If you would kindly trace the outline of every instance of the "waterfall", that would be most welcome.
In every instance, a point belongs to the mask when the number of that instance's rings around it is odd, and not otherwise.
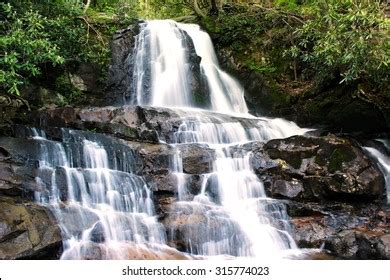
[[[375,148],[369,147],[364,147],[365,150],[369,152],[369,153],[377,162],[384,176],[387,193],[387,202],[390,206],[390,159],[389,155],[390,147],[390,141],[387,139],[375,139],[379,142],[383,144],[384,148],[386,151],[381,152],[381,151]]]
[[[155,20],[141,24],[141,30],[136,39],[134,51],[134,59],[131,104],[170,107],[200,107],[197,105],[209,103],[208,107],[210,110],[229,113],[247,113],[248,111],[243,95],[244,90],[236,80],[220,69],[210,36],[205,32],[200,30],[200,26],[187,24],[178,24],[171,20]],[[198,99],[209,99],[208,101]]]
[[[126,60],[130,70],[130,93],[124,93],[131,105],[144,105],[172,108],[179,119],[163,125],[175,128],[173,137],[160,135],[161,145],[168,145],[174,151],[169,170],[177,179],[177,202],[172,204],[168,214],[168,219],[175,219],[175,214],[190,213],[197,216],[192,223],[182,225],[180,220],[175,224],[182,226],[180,234],[182,244],[177,248],[192,255],[276,258],[287,257],[300,252],[291,235],[291,228],[285,205],[281,202],[267,197],[263,183],[253,171],[251,165],[252,153],[242,147],[257,143],[262,143],[275,138],[283,138],[308,132],[294,123],[281,119],[259,118],[249,115],[241,85],[220,68],[210,37],[195,24],[179,24],[171,20],[141,22],[133,51]],[[136,170],[138,157],[123,141],[100,134],[62,129],[61,141],[54,141],[42,131],[32,130],[29,135],[40,143],[41,151],[37,180],[42,190],[36,193],[36,199],[51,208],[61,227],[64,241],[63,259],[124,259],[134,256],[134,248],[161,250],[172,244],[178,231],[174,226],[168,230],[157,219],[151,191],[145,181],[142,172]],[[214,156],[209,172],[195,175],[200,178],[201,190],[195,195],[189,196],[189,180],[183,169],[182,147],[199,145],[213,152]]]
[[[196,213],[206,218],[206,222],[200,225],[189,225],[184,231],[185,250],[191,253],[202,255],[229,255],[247,257],[279,258],[298,248],[290,234],[290,226],[284,205],[278,201],[266,197],[263,184],[253,171],[250,164],[251,153],[245,151],[235,152],[233,147],[256,141],[264,142],[274,138],[281,138],[304,133],[309,130],[299,128],[296,124],[280,119],[256,118],[248,114],[248,110],[244,98],[244,90],[236,80],[220,69],[210,36],[195,24],[180,24],[170,20],[145,22],[141,24],[141,31],[137,37],[133,55],[135,63],[133,69],[132,104],[165,107],[176,107],[176,111],[182,118],[182,122],[172,141],[160,139],[178,149],[171,168],[177,177],[179,201],[175,206],[176,210]],[[200,143],[215,151],[216,157],[210,173],[202,174],[202,190],[194,198],[188,199],[186,195],[188,183],[183,171],[180,146]],[[250,130],[231,118],[217,117],[213,112],[243,116],[257,123]],[[205,85],[202,94],[208,101],[200,105],[195,102],[199,84],[194,84],[194,79]],[[193,58],[192,47],[199,58],[200,79],[194,78],[196,66]],[[167,238],[174,240],[175,230]],[[187,107],[185,110],[177,107]],[[201,111],[195,109],[207,109]]]
[[[41,149],[37,180],[43,190],[36,193],[36,200],[48,206],[54,214],[61,227],[65,242],[62,259],[104,258],[125,259],[130,253],[126,251],[126,244],[148,245],[157,247],[166,243],[166,238],[162,225],[156,221],[151,193],[143,178],[135,174],[133,165],[136,160],[131,150],[122,144],[103,136],[91,135],[87,133],[63,129],[63,142],[48,141],[44,132],[33,129],[30,134],[35,140],[39,141]]]

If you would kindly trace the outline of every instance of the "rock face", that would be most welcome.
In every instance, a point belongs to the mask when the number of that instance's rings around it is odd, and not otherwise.
[[[384,199],[385,189],[383,177],[379,169],[364,153],[359,146],[352,141],[347,139],[330,136],[318,138],[314,137],[294,136],[289,138],[272,140],[265,144],[263,148],[254,151],[253,163],[255,170],[263,179],[269,195],[275,197],[299,200],[321,201],[326,200],[353,201],[368,201],[378,199]]]
[[[142,176],[152,192],[157,219],[164,225],[170,246],[174,248],[163,253],[152,248],[136,248],[130,244],[124,256],[131,259],[158,258],[186,259],[188,255],[175,251],[201,253],[202,249],[187,242],[182,236],[190,236],[193,241],[203,242],[209,238],[218,240],[218,234],[231,234],[237,225],[233,223],[227,224],[223,213],[218,211],[218,192],[212,172],[216,155],[214,150],[202,144],[182,144],[174,146],[159,141],[174,142],[186,112],[146,107],[133,107],[125,106],[82,109],[74,108],[53,109],[42,112],[39,117],[39,126],[45,129],[48,140],[28,137],[24,127],[18,126],[13,128],[14,137],[0,137],[0,187],[1,219],[0,256],[7,259],[24,258],[57,258],[61,252],[61,241],[68,236],[61,237],[57,223],[48,210],[34,203],[34,192],[42,191],[36,181],[39,160],[42,141],[45,141],[49,154],[56,143],[65,142],[69,151],[80,149],[78,144],[84,137],[103,144],[110,156],[110,164],[116,163],[120,170],[131,170],[137,176]],[[383,178],[378,168],[354,140],[329,135],[325,137],[296,136],[285,139],[275,139],[266,143],[254,142],[230,147],[229,151],[233,154],[250,151],[252,168],[263,182],[267,193],[270,197],[283,200],[277,201],[278,207],[285,207],[291,219],[293,237],[301,248],[326,248],[333,258],[348,259],[372,258],[379,259],[389,258],[389,212],[381,208],[385,192]],[[92,227],[92,244],[85,244],[85,259],[124,258],[106,250],[97,217],[91,211],[88,225],[78,223],[78,210],[69,207],[61,218],[68,224],[75,224],[68,229],[71,235],[80,235],[83,228]],[[258,120],[233,117],[217,114],[201,116],[211,122],[238,122],[248,129],[256,126]],[[210,201],[216,204],[202,207],[195,207],[187,202],[200,193],[202,186]],[[67,200],[65,172],[59,167],[54,170],[62,199]],[[181,193],[183,201],[178,202],[178,182],[184,178],[186,183],[186,193]],[[39,174],[44,184],[51,184],[51,172]],[[233,246],[244,240],[245,236],[236,236],[228,242]],[[210,210],[221,214],[212,219],[204,218]],[[82,167],[84,158],[75,156],[72,160]],[[276,215],[271,222],[277,226],[284,223]],[[117,158],[118,154],[131,158],[128,163]],[[175,160],[178,151],[181,156],[181,164]],[[205,175],[208,179],[207,184],[203,186]],[[35,236],[33,241],[25,236]],[[21,221],[18,213],[24,213]],[[41,224],[50,225],[42,229]],[[65,127],[83,130],[72,130]]]
[[[343,259],[390,259],[390,233],[371,231],[364,229],[356,229],[352,230],[345,230],[340,232],[328,240],[324,248],[331,250],[336,255]]]
[[[112,53],[112,61],[109,69],[107,83],[107,90],[108,104],[114,104],[116,103],[123,104],[130,92],[130,83],[132,68],[129,68],[133,59],[132,52],[135,42],[135,37],[139,32],[139,25],[137,22],[126,29],[118,31],[114,34],[111,47]]]
[[[37,205],[33,203],[28,203],[12,199],[0,198],[0,259],[54,259],[59,258],[59,254],[62,246],[62,239],[59,227],[49,211],[43,207]]]
[[[389,259],[385,252],[389,245],[387,236],[390,231],[388,210],[381,210],[385,193],[383,176],[378,168],[353,140],[330,135],[325,137],[315,137],[295,136],[285,139],[278,139],[272,140],[263,145],[252,143],[242,147],[252,152],[252,165],[255,171],[264,182],[267,194],[272,197],[286,200],[287,211],[291,219],[293,236],[299,246],[305,248],[319,248],[324,246],[333,257],[343,259]]]
[[[52,127],[66,127],[92,131],[110,134],[123,139],[144,142],[158,143],[162,140],[168,143],[175,143],[178,131],[184,120],[191,121],[196,125],[197,117],[202,118],[204,122],[217,123],[226,122],[239,123],[247,129],[257,127],[259,120],[251,118],[242,118],[216,113],[198,112],[196,117],[187,118],[195,113],[193,112],[189,113],[181,109],[158,108],[146,106],[130,106],[110,107],[72,108],[70,107],[51,109],[43,111],[37,116],[37,126],[49,129]]]
[[[62,248],[62,240],[60,228],[49,210],[39,205],[34,202],[34,192],[39,192],[40,188],[35,179],[37,175],[37,162],[39,158],[39,144],[31,139],[26,139],[7,137],[0,137],[0,259],[54,259],[59,258]]]

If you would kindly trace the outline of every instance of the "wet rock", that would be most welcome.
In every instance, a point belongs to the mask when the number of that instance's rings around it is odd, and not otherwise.
[[[49,259],[58,258],[61,252],[62,242],[60,228],[49,211],[43,207],[32,203],[23,203],[16,200],[1,198],[0,201],[0,259]]]
[[[185,145],[180,147],[180,153],[182,158],[183,168],[184,172],[190,174],[200,174],[209,173],[212,171],[213,163],[215,159],[216,155],[215,156],[215,151],[205,146],[195,145]]]
[[[38,192],[42,190],[41,186],[35,179],[38,173],[38,169],[37,169],[39,158],[39,143],[38,143],[31,139],[21,139],[9,137],[0,137],[0,150],[8,156],[0,158],[0,194],[8,196],[21,197],[25,199],[34,199],[34,192]]]
[[[86,229],[92,228],[99,220],[99,218],[96,213],[86,208],[82,208],[76,204],[67,205],[69,204],[62,204],[61,207],[61,215],[57,217],[59,219],[58,223],[66,226],[67,231],[62,233],[64,239],[68,239],[73,236],[77,236],[81,238],[83,231]]]
[[[132,73],[133,57],[132,51],[135,43],[135,37],[139,32],[139,26],[137,22],[127,28],[116,32],[113,37],[112,44],[111,42],[112,59],[108,74],[107,85],[107,98],[109,99],[109,103],[123,103],[127,96],[123,94],[130,92],[129,83],[132,76],[128,73]]]
[[[155,210],[158,217],[159,221],[163,220],[170,212],[170,210],[172,207],[178,200],[177,196],[173,195],[172,193],[166,192],[154,192],[154,194],[153,199],[154,197]]]
[[[251,118],[241,118],[217,113],[199,112],[193,112],[189,113],[185,110],[164,108],[157,108],[145,106],[122,106],[120,107],[95,107],[82,109],[78,108],[61,108],[42,110],[38,116],[38,125],[45,128],[54,127],[66,127],[105,133],[127,140],[154,143],[160,143],[160,140],[169,143],[183,142],[185,136],[192,132],[190,131],[179,131],[185,119],[189,126],[199,125],[199,117],[204,124],[210,123],[217,124],[225,122],[240,123],[247,129],[257,127],[259,120]]]
[[[300,248],[320,248],[329,237],[336,233],[336,228],[332,227],[327,224],[324,217],[318,216],[312,217],[306,217],[296,218],[292,219],[293,233],[294,240],[295,240]]]
[[[302,183],[297,180],[288,181],[280,180],[276,180],[273,184],[271,188],[271,192],[276,195],[278,194],[282,197],[291,198],[297,197],[299,194],[303,192],[303,187]]]
[[[337,258],[346,259],[390,259],[389,251],[390,245],[390,234],[379,231],[363,229],[353,229],[349,230],[345,230],[340,232],[326,242],[325,248],[331,251]]]
[[[264,181],[268,194],[275,197],[283,197],[298,200],[307,200],[316,201],[323,200],[360,201],[382,200],[385,194],[384,179],[382,174],[376,164],[370,159],[354,141],[333,136],[317,137],[294,136],[289,138],[272,140],[265,144],[263,149],[259,148],[253,151],[252,164],[255,171]]]
[[[200,259],[199,257],[195,257],[185,254],[167,246],[157,246],[159,245],[151,246],[138,244],[130,242],[124,242],[118,246],[112,247],[108,244],[95,243],[91,242],[85,242],[72,250],[75,251],[80,255],[82,260],[98,260],[111,259],[134,260],[189,260]],[[73,253],[72,252],[66,252],[69,256]]]
[[[184,202],[180,202],[172,205],[166,218],[162,220],[163,225],[165,226],[168,238],[168,245],[184,252],[189,252],[195,254],[204,254],[205,250],[204,246],[212,245],[207,242],[214,242],[225,245],[220,247],[218,254],[238,255],[239,247],[246,241],[246,237],[240,234],[237,234],[239,225],[227,217],[229,216],[219,207],[208,205]]]
[[[104,243],[105,241],[105,236],[104,229],[101,223],[99,222],[93,226],[93,227],[90,234],[90,239],[92,242],[99,243]]]
[[[287,211],[291,219],[293,237],[301,248],[318,248],[322,247],[326,244],[328,250],[337,258],[347,258],[341,255],[338,248],[329,246],[339,234],[339,233],[353,229],[365,229],[368,233],[372,228],[383,234],[389,231],[389,226],[388,212],[384,211],[378,206],[374,204],[354,204],[336,202],[320,203],[287,201]],[[345,250],[353,250],[354,244],[346,242],[344,245]],[[381,244],[378,239],[372,241],[378,246]],[[363,258],[363,256],[351,255],[350,258]]]

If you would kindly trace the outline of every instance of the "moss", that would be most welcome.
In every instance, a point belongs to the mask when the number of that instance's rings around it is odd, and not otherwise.
[[[204,93],[199,91],[195,91],[193,94],[193,101],[195,105],[200,107],[202,108],[206,108],[210,106],[209,101],[206,97]]]
[[[298,169],[300,168],[302,163],[302,158],[301,160],[300,155],[293,155],[287,159],[286,160],[293,168]]]
[[[317,165],[322,166],[326,165],[326,160],[323,156],[317,155],[314,160],[314,161]]]
[[[329,172],[333,173],[337,171],[342,169],[343,163],[349,162],[350,161],[354,158],[354,154],[348,148],[342,147],[337,147],[333,152],[331,156],[329,161],[328,168]]]
[[[262,94],[259,98],[260,103],[263,108],[267,108],[272,111],[279,109],[277,108],[282,108],[289,107],[290,101],[290,95],[279,88],[272,80],[266,79],[267,88],[268,90]]]

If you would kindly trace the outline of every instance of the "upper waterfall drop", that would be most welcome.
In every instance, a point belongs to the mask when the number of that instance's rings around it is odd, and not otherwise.
[[[211,39],[207,33],[201,30],[198,25],[177,23],[172,20],[152,20],[140,24],[140,32],[136,38],[133,56],[132,79],[130,104],[147,105],[162,107],[187,107],[205,109],[226,113],[248,114],[248,110],[244,98],[244,90],[238,82],[220,68]]]

